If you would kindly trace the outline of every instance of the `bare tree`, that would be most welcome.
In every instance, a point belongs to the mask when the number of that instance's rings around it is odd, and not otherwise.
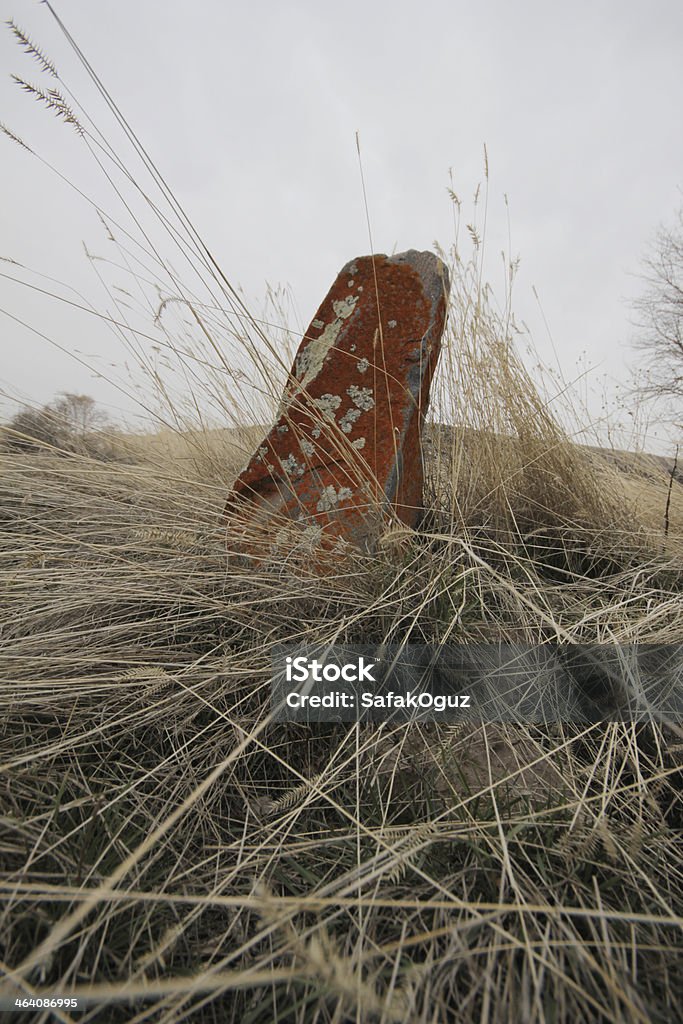
[[[2,431],[2,446],[5,450],[26,451],[41,449],[51,449],[64,452],[90,453],[96,456],[101,452],[102,444],[98,434],[107,423],[107,416],[90,396],[71,393],[61,393],[54,401],[40,408],[26,407],[14,416]]]
[[[92,432],[101,429],[106,423],[107,417],[103,410],[99,409],[94,399],[87,395],[62,392],[52,404],[55,415],[63,421],[65,429],[72,439],[82,441]]]
[[[660,227],[650,251],[643,260],[645,291],[633,304],[639,336],[636,345],[646,356],[648,375],[646,383],[639,389],[645,397],[671,399],[679,411],[683,397],[683,205],[679,210],[673,227]]]

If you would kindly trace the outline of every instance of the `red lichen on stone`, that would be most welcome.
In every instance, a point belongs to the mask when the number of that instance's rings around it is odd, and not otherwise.
[[[225,509],[238,550],[237,528],[241,522],[243,542],[260,527],[264,543],[275,550],[292,535],[287,527],[297,525],[301,545],[312,550],[343,539],[367,551],[380,524],[394,516],[413,528],[422,507],[423,474],[420,435],[445,320],[449,273],[436,255],[411,251],[392,257],[379,255],[356,258],[343,268],[314,318],[297,352],[275,425],[234,484]]]

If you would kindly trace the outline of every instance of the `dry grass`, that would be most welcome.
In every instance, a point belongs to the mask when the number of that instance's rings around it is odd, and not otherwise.
[[[492,426],[477,439],[472,427],[435,431],[431,502],[423,531],[398,538],[392,530],[374,558],[350,558],[336,575],[319,576],[295,557],[252,567],[227,562],[221,509],[230,480],[243,458],[233,433],[133,439],[139,461],[102,463],[76,456],[13,454],[0,465],[3,621],[0,654],[3,712],[2,962],[24,992],[75,992],[87,1002],[86,1021],[510,1021],[674,1021],[683,1007],[675,961],[681,918],[677,737],[665,725],[360,727],[275,725],[268,714],[269,651],[276,642],[319,639],[378,643],[396,638],[435,642],[492,639],[681,642],[680,567],[664,554],[641,504],[605,487],[589,453],[573,448],[557,430],[495,441]]]
[[[314,1024],[377,1021],[567,1024],[672,1022],[683,1018],[679,953],[683,919],[679,726],[667,722],[524,725],[305,726],[272,722],[269,704],[270,652],[281,642],[383,642],[682,643],[681,490],[673,484],[668,536],[663,536],[667,476],[630,475],[572,443],[514,354],[510,305],[496,315],[481,284],[480,262],[454,260],[451,314],[434,404],[435,419],[451,424],[427,435],[427,513],[419,532],[388,528],[373,556],[348,555],[331,573],[318,574],[300,552],[250,565],[228,558],[222,510],[229,484],[245,459],[282,385],[290,351],[280,335],[245,315],[236,294],[185,223],[187,250],[204,275],[213,304],[202,302],[157,265],[157,325],[183,369],[183,405],[130,329],[130,342],[166,404],[166,433],[119,439],[120,462],[51,453],[17,453],[0,457],[0,787],[0,970],[23,994],[78,995],[86,1011],[52,1010],[56,1020]],[[56,113],[77,119],[83,142],[94,146],[91,126],[65,89]],[[174,335],[168,319],[175,304],[191,312],[195,335]],[[106,222],[123,264],[128,242]],[[15,1020],[47,1021],[49,1013],[29,1011]],[[204,409],[231,429],[213,430]]]
[[[231,482],[259,445],[267,431],[266,427],[244,425],[228,428],[173,430],[168,428],[143,434],[130,433],[117,435],[111,442],[118,460],[162,466],[178,468],[183,476],[205,476],[209,479]]]

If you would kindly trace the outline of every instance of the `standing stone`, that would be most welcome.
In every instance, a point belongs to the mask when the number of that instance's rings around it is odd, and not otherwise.
[[[226,506],[229,529],[229,546],[259,557],[292,544],[312,550],[346,540],[362,550],[370,550],[376,533],[394,516],[412,528],[417,523],[422,507],[423,473],[420,435],[444,327],[449,283],[447,267],[432,253],[412,250],[395,256],[377,255],[357,258],[343,268],[320,307],[300,345],[279,407],[277,422],[235,482]]]

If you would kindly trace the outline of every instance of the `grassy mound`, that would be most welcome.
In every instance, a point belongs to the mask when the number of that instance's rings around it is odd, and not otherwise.
[[[429,501],[421,531],[388,528],[374,557],[349,556],[332,575],[319,576],[296,554],[253,567],[228,560],[222,511],[226,490],[255,437],[219,431],[129,440],[125,462],[43,452],[7,454],[0,465],[0,504],[3,618],[0,636],[3,802],[1,959],[24,993],[75,991],[92,1021],[510,1021],[669,1021],[683,1015],[676,951],[681,921],[680,734],[662,723],[531,726],[301,726],[272,723],[269,714],[269,653],[276,642],[301,640],[374,641],[679,642],[683,639],[678,489],[667,537],[621,469],[570,443],[550,417],[509,349],[492,343],[473,352],[465,329],[450,327],[441,386],[456,364],[472,385],[460,427],[432,427],[425,440]],[[486,406],[475,384],[498,396]]]

